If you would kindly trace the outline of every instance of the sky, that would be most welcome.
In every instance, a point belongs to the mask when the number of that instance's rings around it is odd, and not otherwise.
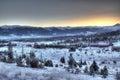
[[[120,23],[120,0],[0,0],[0,25],[26,25],[40,27],[59,26],[106,26],[113,25],[117,23]]]

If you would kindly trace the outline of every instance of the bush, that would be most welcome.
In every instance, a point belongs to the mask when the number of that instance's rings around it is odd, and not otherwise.
[[[5,62],[6,62],[6,57],[5,56],[1,56],[0,54],[0,61]]]
[[[114,59],[113,63],[116,65],[117,63]]]
[[[39,66],[39,61],[35,58],[31,60],[30,65],[32,68],[38,68]]]
[[[65,58],[63,57],[61,57],[60,61],[61,63],[65,63]]]
[[[53,67],[53,63],[52,60],[47,60],[44,64],[44,65],[49,67]]]
[[[58,64],[56,64],[55,67],[58,67]]]

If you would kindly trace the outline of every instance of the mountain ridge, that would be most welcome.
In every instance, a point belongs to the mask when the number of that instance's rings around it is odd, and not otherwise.
[[[51,36],[64,35],[62,36],[66,35],[64,36],[69,35],[88,35],[92,34],[101,33],[113,31],[119,30],[120,28],[120,24],[116,24],[112,26],[97,27],[93,26],[89,27],[36,27],[28,26],[12,25],[8,25],[0,26],[0,36],[7,36],[14,35],[19,36],[17,35],[21,36],[26,35],[28,36],[33,35],[40,35]]]

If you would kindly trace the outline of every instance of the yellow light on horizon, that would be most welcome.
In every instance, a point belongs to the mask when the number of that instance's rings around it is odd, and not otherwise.
[[[118,17],[111,17],[107,16],[109,17],[104,16],[106,17],[102,16],[90,16],[92,17],[80,18],[75,19],[63,20],[58,20],[54,21],[56,20],[51,21],[53,20],[49,21],[43,21],[45,22],[41,21],[43,22],[39,21],[30,21],[32,22],[26,21],[9,21],[11,22],[7,21],[3,23],[5,24],[1,23],[0,24],[1,25],[25,25],[30,26],[43,27],[47,27],[56,26],[54,27],[61,26],[61,27],[68,26],[72,26],[70,27],[75,26],[111,26],[117,24],[115,23],[120,23],[120,18]]]
[[[70,23],[72,24],[76,24],[76,26],[110,26],[114,25],[118,23],[120,23],[120,18],[114,17],[89,17],[87,18],[82,20],[80,19],[75,20],[72,22]]]

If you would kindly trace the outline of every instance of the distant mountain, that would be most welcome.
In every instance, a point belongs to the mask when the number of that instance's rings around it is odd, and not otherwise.
[[[33,35],[42,36],[60,36],[75,35],[87,35],[99,33],[103,33],[108,32],[120,30],[120,24],[117,24],[113,26],[97,27],[96,26],[90,27],[44,27],[46,28],[40,27],[24,26],[15,25],[11,26],[7,25],[3,26],[0,26],[0,36],[15,36],[13,35],[18,36],[29,36]]]

